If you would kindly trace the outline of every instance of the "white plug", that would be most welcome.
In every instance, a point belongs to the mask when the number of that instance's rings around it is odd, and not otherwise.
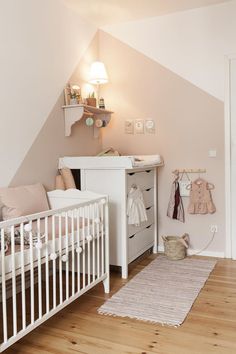
[[[218,231],[218,226],[216,225],[210,225],[210,229],[211,233],[217,233]]]

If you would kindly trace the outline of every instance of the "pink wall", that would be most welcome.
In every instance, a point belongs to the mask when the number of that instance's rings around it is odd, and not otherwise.
[[[158,187],[159,199],[159,235],[180,235],[185,232],[190,233],[191,243],[191,248],[202,249],[211,237],[210,230],[210,224],[217,224],[219,229],[215,239],[207,251],[211,254],[222,256],[225,248],[225,225],[224,218],[225,214],[224,197],[224,126],[223,103],[152,60],[106,33],[100,30],[100,59],[107,65],[110,82],[102,87],[101,93],[105,99],[107,107],[115,111],[110,124],[103,132],[103,147],[111,146],[117,149],[123,154],[153,154],[158,153],[164,156],[165,166],[159,170],[159,183]],[[203,177],[216,185],[212,195],[217,208],[217,213],[211,215],[187,215],[185,224],[167,218],[166,212],[172,179],[171,171],[177,168],[207,168],[207,173]],[[156,123],[156,135],[124,135],[124,119],[139,119],[154,119]],[[217,157],[213,159],[208,157],[208,149],[217,149]],[[188,203],[188,198],[184,198],[185,210]]]
[[[9,185],[44,125],[62,91],[65,84],[81,59],[97,31],[96,27],[83,19],[75,12],[67,7],[64,1],[52,0],[23,0],[19,1],[9,0],[0,2],[0,36],[1,50],[0,59],[1,77],[0,94],[1,116],[0,124],[1,136],[0,163],[1,167],[0,182],[1,187]]]
[[[208,250],[208,254],[222,256],[225,248],[224,165],[224,136],[223,103],[144,55],[106,33],[99,30],[99,44],[96,36],[78,66],[72,78],[72,82],[79,82],[84,88],[90,63],[97,58],[100,50],[100,58],[107,66],[110,82],[101,88],[101,94],[105,99],[107,108],[111,108],[115,112],[109,125],[103,132],[102,140],[93,138],[93,129],[86,127],[82,120],[73,127],[71,137],[64,137],[64,119],[61,107],[63,103],[63,95],[61,95],[46,122],[13,179],[11,185],[31,183],[41,181],[50,189],[54,187],[54,177],[57,171],[58,157],[66,155],[95,155],[103,147],[112,146],[117,149],[123,154],[161,154],[165,161],[165,166],[159,169],[159,182],[158,186],[159,200],[159,235],[174,235],[189,232],[191,240],[191,248],[202,249],[211,237],[210,230],[210,224],[217,224],[219,231]],[[187,215],[185,224],[167,218],[166,213],[172,179],[171,171],[177,168],[207,168],[206,179],[215,184],[213,196],[218,211],[212,215]],[[124,119],[139,119],[154,119],[156,123],[156,135],[125,135],[124,130]],[[208,156],[208,149],[217,149],[217,158],[211,160]],[[185,210],[188,203],[188,198],[184,198]]]
[[[57,172],[58,161],[59,157],[66,156],[72,156],[95,155],[101,150],[102,146],[101,139],[93,139],[93,127],[86,127],[84,119],[72,126],[72,133],[70,137],[65,137],[64,118],[64,114],[62,107],[64,104],[64,93],[62,92],[45,123],[31,147],[17,172],[11,182],[11,186],[40,182],[44,184],[47,189],[52,189],[55,187],[54,183]],[[79,63],[70,80],[73,83],[79,83],[83,89],[88,79],[87,76],[90,65],[98,56],[98,38],[96,34],[85,54]]]

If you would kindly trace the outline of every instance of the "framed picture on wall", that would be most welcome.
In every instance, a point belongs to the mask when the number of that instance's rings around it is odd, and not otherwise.
[[[138,134],[144,134],[144,120],[142,119],[136,119],[135,122],[135,133]]]
[[[70,97],[71,93],[70,86],[66,86],[64,90],[64,97],[65,105],[69,105],[70,103],[70,99],[71,95]]]

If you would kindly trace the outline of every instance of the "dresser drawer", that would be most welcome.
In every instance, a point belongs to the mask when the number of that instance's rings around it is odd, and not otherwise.
[[[133,236],[131,235],[135,234],[140,231],[147,227],[149,225],[154,223],[154,206],[151,206],[146,209],[147,217],[148,220],[145,222],[141,223],[141,225],[139,226],[132,225],[128,225],[128,236]]]
[[[154,242],[154,226],[153,224],[148,226],[143,230],[129,237],[128,242],[128,256],[129,262],[133,261],[135,259],[148,249],[148,248],[152,246]]]
[[[154,205],[154,188],[149,188],[151,189],[143,190],[142,194],[143,192],[144,203],[146,208],[148,208]]]
[[[134,184],[140,187],[141,190],[144,190],[148,188],[153,188],[154,186],[154,170],[146,169],[148,170],[146,170],[142,172],[133,172],[127,173],[127,191],[129,191],[133,184]]]
[[[135,234],[131,236],[130,236],[128,240],[128,261],[129,263],[135,259],[136,257],[137,259],[136,253],[137,255],[137,250],[136,243],[137,243],[136,239],[136,235]]]

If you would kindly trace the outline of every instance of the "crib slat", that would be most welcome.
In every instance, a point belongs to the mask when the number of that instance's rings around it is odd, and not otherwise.
[[[80,289],[80,208],[78,208],[77,211],[77,223],[76,227],[77,235],[77,290],[79,293]]]
[[[95,246],[95,211],[94,204],[92,204],[92,235],[93,239],[92,244],[92,263],[93,271],[92,269],[93,275],[93,281],[95,281],[96,275],[95,270],[96,272],[95,268],[96,264],[95,261],[96,263]]]
[[[69,298],[69,263],[67,260],[66,265],[66,300],[70,299]],[[65,220],[66,234],[66,254],[68,257],[68,244],[69,240],[68,223],[68,213],[66,212]]]
[[[23,331],[26,327],[26,312],[25,293],[25,281],[24,256],[24,225],[22,222],[20,225],[20,236],[21,254],[21,289],[22,307],[22,325]]]
[[[82,255],[83,259],[83,290],[85,287],[85,272],[86,274],[85,265],[85,207],[83,207],[82,218],[82,230],[83,246],[83,257]]]
[[[32,226],[32,221],[30,221],[30,225],[31,231],[29,232],[30,244],[30,295],[31,301],[30,299],[31,307],[31,324],[35,323],[34,322],[34,262],[33,247],[33,243]]]
[[[50,308],[49,295],[49,290],[50,292],[49,285],[49,261],[48,244],[48,217],[45,217],[45,243],[46,247],[45,262],[45,274],[46,280],[45,278],[46,284],[46,313],[49,313]]]
[[[100,221],[99,223],[100,218],[99,211],[99,206],[97,202],[96,207],[97,216],[96,217],[97,221],[96,225],[97,237],[97,278],[101,277],[100,276]]]
[[[63,300],[63,284],[62,261],[61,256],[62,258],[62,217],[60,213],[59,218],[59,256],[60,254],[59,263],[59,278],[60,296],[60,304],[62,304]]]
[[[38,251],[38,307],[39,317],[41,320],[42,316],[42,283],[41,266],[41,232],[40,223],[40,219],[37,219],[37,233]]]
[[[53,307],[55,310],[56,306],[56,255],[55,238],[55,215],[53,215],[52,218],[52,232],[53,254],[54,256],[52,261],[53,263]]]
[[[17,333],[17,308],[16,289],[16,276],[15,257],[15,236],[14,234],[15,230],[14,226],[15,225],[11,226],[11,253],[12,271],[12,296],[13,314],[13,333],[15,337]]]
[[[105,272],[107,277],[106,282],[106,287],[105,291],[108,293],[110,289],[110,274],[109,255],[109,215],[108,204],[106,201],[105,208],[105,246]]]
[[[74,236],[74,209],[72,212],[71,226],[71,230],[72,246],[72,257],[71,255],[72,263],[72,269],[71,267],[72,273],[72,296],[74,296],[75,292],[75,256],[74,241],[75,243]]]
[[[101,274],[104,275],[104,204],[102,203],[100,204],[101,214]]]
[[[1,253],[2,265],[1,263],[2,269],[2,302],[3,322],[3,338],[4,342],[7,342],[8,336],[7,317],[6,295],[6,291],[5,264],[5,230],[3,229],[1,229]]]
[[[88,209],[87,214],[87,234],[88,238],[87,247],[88,247],[87,258],[88,258],[87,263],[88,270],[87,272],[88,280],[88,284],[89,286],[91,282],[90,275],[90,261],[91,263],[90,256],[91,258],[90,253],[91,242],[90,239],[91,235],[90,234],[90,217],[91,209],[91,205],[90,205],[86,208]]]

